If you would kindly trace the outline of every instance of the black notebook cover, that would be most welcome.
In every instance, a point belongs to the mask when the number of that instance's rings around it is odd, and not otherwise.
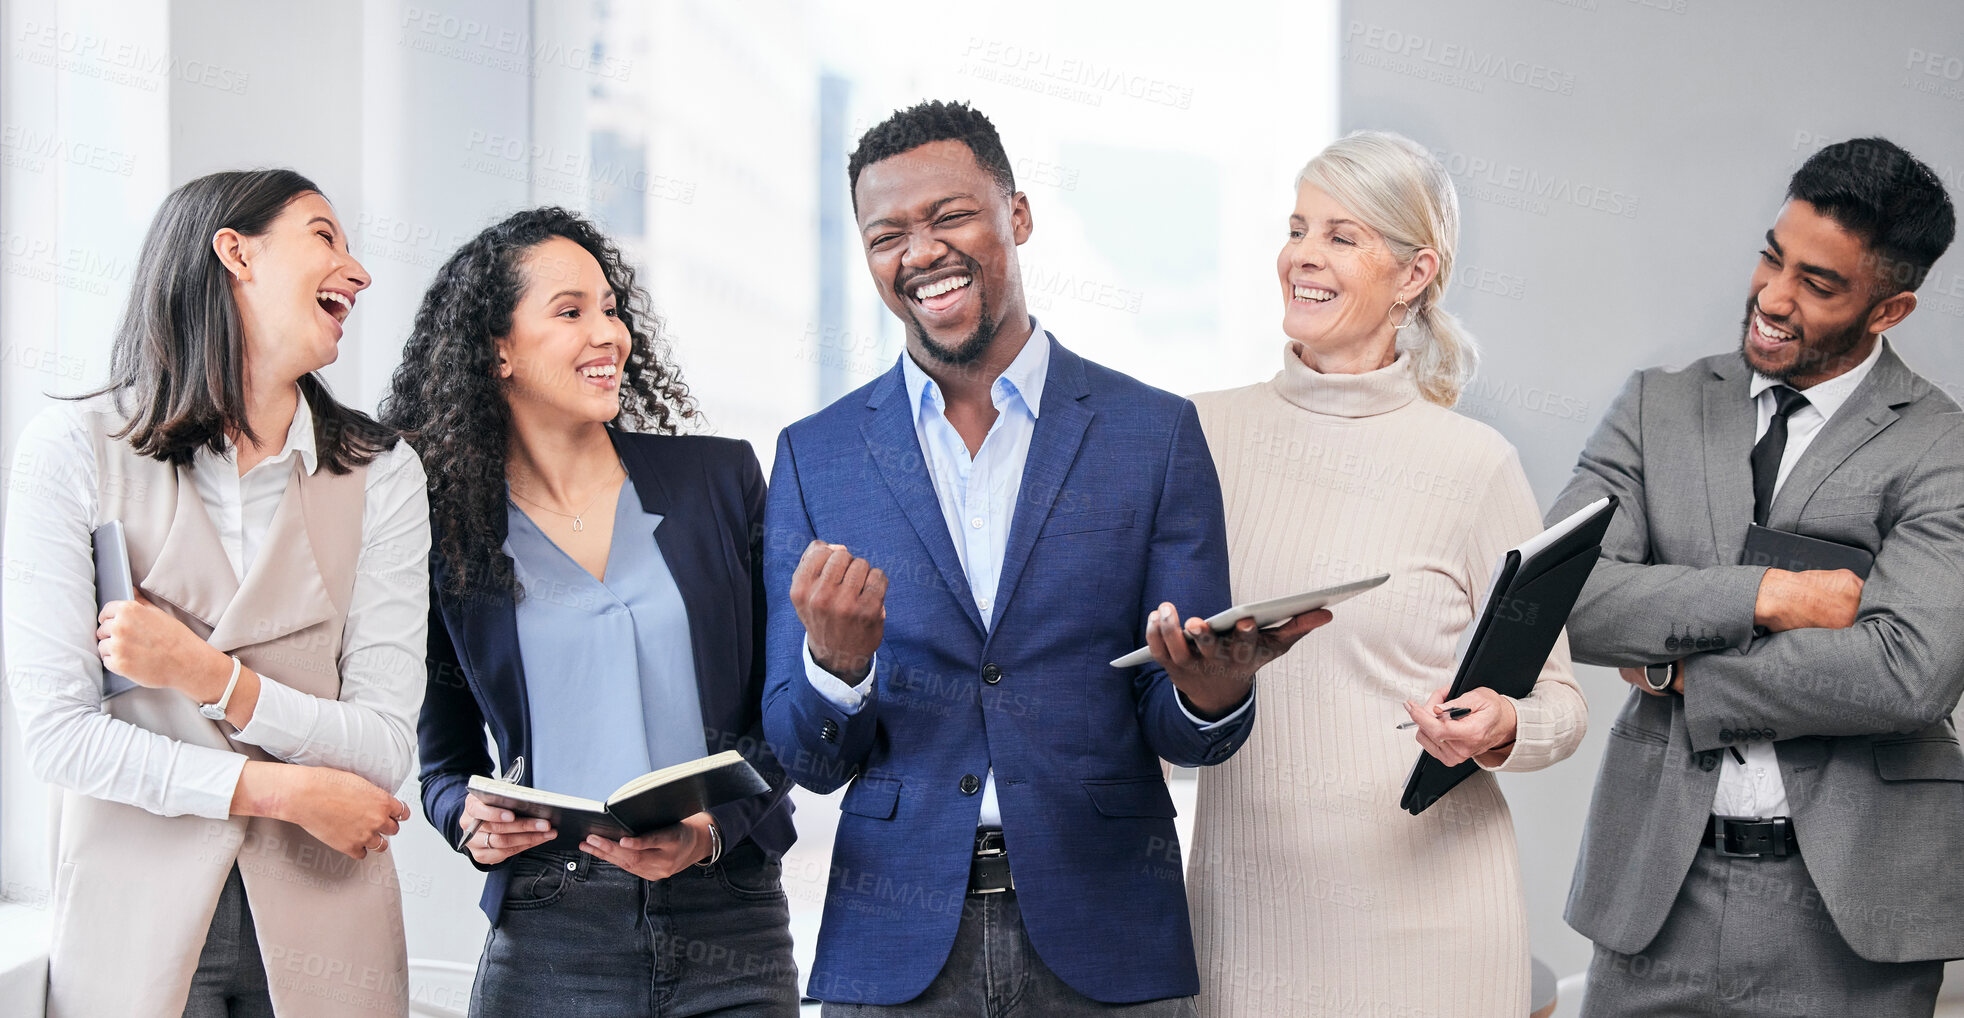
[[[1866,580],[1874,559],[1873,554],[1862,548],[1751,524],[1748,530],[1741,565],[1764,566],[1797,572],[1801,571],[1847,569]]]
[[[617,794],[598,809],[582,809],[556,802],[536,802],[524,796],[530,788],[504,795],[495,788],[498,783],[479,776],[469,786],[485,803],[513,811],[515,815],[546,819],[553,824],[555,837],[549,844],[560,847],[576,845],[590,833],[617,840],[623,837],[645,835],[673,825],[697,813],[769,791],[771,787],[749,763],[732,750],[717,756],[732,758],[709,769],[668,780],[623,797]]]
[[[1468,644],[1447,699],[1456,698],[1473,688],[1487,687],[1512,698],[1523,698],[1531,692],[1599,555],[1601,542],[1617,506],[1616,498],[1610,497],[1578,526],[1524,564],[1519,549],[1509,550]],[[1400,806],[1416,816],[1480,768],[1470,760],[1452,768],[1422,751],[1405,786]]]

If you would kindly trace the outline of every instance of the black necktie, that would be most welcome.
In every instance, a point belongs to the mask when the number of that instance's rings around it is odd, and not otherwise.
[[[1754,505],[1754,522],[1762,526],[1766,524],[1788,438],[1788,420],[1791,414],[1809,403],[1802,393],[1783,385],[1771,387],[1778,403],[1766,431],[1752,450],[1750,460],[1753,477]]]

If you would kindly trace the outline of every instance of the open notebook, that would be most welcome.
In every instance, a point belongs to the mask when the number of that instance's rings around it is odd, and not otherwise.
[[[769,785],[738,752],[731,750],[664,768],[635,778],[615,790],[604,802],[520,785],[483,775],[472,776],[467,787],[486,803],[512,811],[515,815],[546,819],[552,823],[557,834],[552,844],[575,844],[591,833],[615,839],[652,833],[700,812],[769,791]]]

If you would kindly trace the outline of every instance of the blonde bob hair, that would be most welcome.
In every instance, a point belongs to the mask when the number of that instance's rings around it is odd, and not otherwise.
[[[1474,338],[1440,305],[1452,275],[1459,228],[1458,201],[1450,177],[1437,159],[1417,142],[1393,132],[1356,131],[1329,145],[1303,167],[1295,184],[1313,184],[1382,237],[1401,266],[1408,264],[1420,249],[1429,248],[1438,254],[1438,270],[1426,288],[1409,302],[1411,325],[1398,333],[1397,350],[1413,359],[1413,373],[1423,397],[1446,408],[1454,405],[1477,368],[1478,353]]]

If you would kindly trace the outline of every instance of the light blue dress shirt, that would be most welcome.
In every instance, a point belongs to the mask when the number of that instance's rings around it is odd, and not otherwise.
[[[522,590],[515,611],[531,726],[530,784],[541,789],[602,800],[626,782],[652,770],[702,757],[706,751],[688,615],[682,596],[653,536],[663,516],[644,511],[631,479],[622,484],[604,579],[596,579],[548,538],[516,504],[508,501],[509,531],[505,549],[512,557]]]
[[[963,438],[945,416],[946,403],[938,384],[904,351],[901,359],[905,388],[912,402],[915,431],[943,516],[985,628],[992,628],[997,588],[1050,361],[1051,343],[1048,335],[1032,317],[1033,336],[991,386],[991,399],[998,416],[973,458]],[[822,696],[846,713],[857,713],[874,681],[873,670],[856,686],[850,686],[817,664],[806,646],[805,663],[808,679]],[[991,767],[982,792],[978,827],[1001,827],[1000,811]],[[1252,697],[1228,716],[1210,723],[1186,713],[1203,730],[1233,721],[1252,703]]]

